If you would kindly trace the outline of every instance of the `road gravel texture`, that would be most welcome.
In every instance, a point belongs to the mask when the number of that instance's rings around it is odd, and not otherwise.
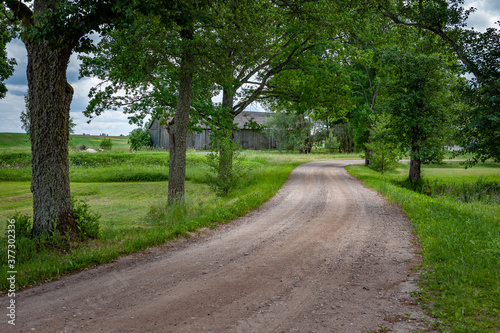
[[[282,189],[262,207],[235,221],[212,230],[204,229],[186,239],[176,241],[91,269],[18,293],[16,297],[17,311],[16,326],[7,325],[5,317],[0,324],[0,332],[387,332],[431,332],[429,320],[410,294],[417,289],[415,281],[417,275],[411,268],[419,263],[418,249],[410,222],[398,206],[388,204],[386,199],[363,185],[345,171],[345,165],[360,161],[327,161],[304,164],[295,169]],[[1,297],[0,304],[4,312],[9,298]]]

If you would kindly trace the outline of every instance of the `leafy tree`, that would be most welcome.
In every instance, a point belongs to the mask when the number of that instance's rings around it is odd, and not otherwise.
[[[222,135],[221,137],[213,136],[211,142],[211,151],[207,156],[207,162],[212,172],[207,176],[209,185],[214,189],[217,195],[227,197],[229,193],[238,187],[247,169],[243,163],[243,159],[241,156],[241,149],[238,142],[233,142],[230,135]],[[230,161],[219,161],[225,158],[230,158]],[[226,154],[220,154],[220,151],[224,151]]]
[[[66,82],[66,71],[72,52],[88,50],[92,41],[86,36],[89,32],[102,30],[106,25],[119,16],[115,10],[125,10],[128,6],[120,6],[118,1],[94,1],[82,0],[74,1],[40,0],[29,1],[5,0],[0,3],[8,9],[7,16],[23,27],[20,36],[27,49],[28,59],[27,75],[30,99],[30,113],[31,123],[30,127],[32,148],[32,176],[31,189],[33,193],[33,207],[34,213],[33,234],[37,235],[54,229],[54,222],[56,222],[58,231],[75,233],[77,228],[71,205],[69,177],[68,141],[69,137],[69,109],[73,94],[73,88]],[[50,166],[46,162],[51,161]]]
[[[336,136],[330,131],[329,130],[328,136],[325,141],[325,147],[328,151],[330,153],[339,153],[340,143]]]
[[[370,142],[370,131],[377,116],[381,90],[386,80],[387,73],[384,68],[383,60],[392,47],[397,44],[400,38],[394,24],[389,20],[376,14],[374,10],[357,10],[355,19],[355,23],[348,27],[342,41],[342,46],[339,57],[344,70],[349,77],[352,102],[355,106],[354,110],[347,115],[350,123],[350,128],[354,137],[355,144],[358,149],[365,151],[365,166],[370,164],[369,158],[371,155],[365,143]]]
[[[234,118],[260,97],[266,89],[271,78],[280,73],[296,66],[297,59],[313,47],[317,34],[315,29],[310,29],[311,23],[289,13],[273,3],[266,0],[232,0],[223,2],[218,2],[214,9],[217,14],[215,20],[215,29],[209,30],[205,32],[209,46],[205,55],[209,69],[214,80],[222,89],[222,99],[221,108],[211,108],[214,113],[202,115],[206,123],[216,135],[228,135],[232,137],[232,132],[227,129],[236,129],[234,125]],[[232,157],[228,156],[220,159],[220,163],[227,163],[227,166],[220,165],[221,170],[230,168]],[[228,154],[221,145],[220,155]]]
[[[104,150],[111,150],[113,145],[113,144],[110,138],[103,138],[100,143],[100,148]]]
[[[92,101],[86,111],[86,116],[96,116],[110,108],[125,107],[125,112],[132,114],[131,120],[139,124],[146,115],[151,114],[168,126],[170,155],[169,166],[168,203],[183,202],[185,193],[186,147],[188,126],[193,104],[203,105],[199,100],[210,99],[212,95],[211,86],[202,81],[197,73],[200,43],[199,32],[207,17],[207,9],[211,1],[190,1],[192,2],[174,1],[166,5],[171,11],[146,11],[144,15],[137,15],[129,26],[107,33],[99,44],[94,57],[85,57],[81,75],[95,75],[104,80],[104,84],[91,90]]]
[[[302,152],[309,152],[315,138],[311,136],[317,122],[321,122],[325,126],[331,128],[334,124],[345,121],[345,117],[353,108],[349,87],[349,78],[345,74],[336,58],[337,50],[337,44],[326,41],[316,40],[316,44],[294,62],[294,67],[276,74],[270,81],[264,93],[266,107],[276,112],[278,117],[269,124],[273,126],[273,134],[281,138],[278,142],[282,149],[293,150],[297,149]]]
[[[279,151],[298,151],[304,153],[309,152],[312,146],[311,135],[311,130],[312,126],[310,120],[305,118],[303,115],[297,115],[292,113],[278,112],[272,117],[270,117],[266,123],[267,130],[270,136],[274,137],[276,139]]]
[[[130,144],[130,149],[133,150],[139,150],[143,148],[147,148],[152,146],[152,144],[150,132],[148,128],[144,127],[145,128],[137,128],[131,131],[129,135],[128,143]]]
[[[440,161],[443,155],[445,140],[450,136],[446,129],[451,128],[453,103],[450,88],[454,83],[457,73],[450,64],[450,58],[445,54],[434,52],[433,40],[423,38],[421,42],[408,49],[398,49],[387,55],[386,60],[391,72],[391,79],[386,86],[386,94],[385,109],[391,116],[390,125],[393,132],[401,144],[402,149],[410,153],[410,161],[409,181],[418,181],[421,176],[421,162]],[[427,50],[426,54],[421,52]]]
[[[463,143],[466,147],[466,151],[472,152],[476,154],[471,163],[491,158],[500,163],[500,151],[498,147],[500,128],[499,106],[500,96],[500,34],[498,28],[490,27],[484,32],[466,28],[466,20],[475,8],[465,9],[463,0],[440,0],[422,1],[418,0],[402,1],[373,1],[373,5],[378,8],[381,13],[397,24],[426,30],[440,37],[456,55],[463,65],[463,70],[473,74],[474,78],[470,83],[470,87],[467,91],[467,96],[471,103],[472,109],[467,119],[468,123],[464,124]]]
[[[387,127],[389,121],[387,116],[382,115],[374,124],[370,131],[371,133],[371,142],[364,144],[367,146],[370,157],[370,168],[382,173],[395,170],[398,164],[400,151],[395,139],[392,135],[391,132]]]

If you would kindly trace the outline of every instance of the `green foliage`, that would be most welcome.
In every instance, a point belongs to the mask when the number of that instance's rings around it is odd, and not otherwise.
[[[13,74],[16,63],[14,59],[8,59],[5,47],[8,42],[12,39],[13,35],[13,31],[8,28],[8,22],[11,17],[7,17],[4,13],[0,19],[0,99],[4,98],[6,94],[7,90],[6,85],[2,82],[4,81]],[[5,12],[4,4],[0,3],[0,11]]]
[[[28,93],[24,95],[25,106],[25,110],[21,111],[20,118],[22,124],[21,127],[26,133],[30,138],[30,125],[31,121],[30,104],[30,98]],[[76,124],[73,119],[70,116],[68,124],[69,129],[69,133],[74,133],[74,128]],[[71,136],[70,139],[71,141]]]
[[[339,153],[340,143],[335,135],[330,131],[328,135],[328,138],[326,138],[325,143],[325,147],[329,153]]]
[[[10,221],[14,220],[15,239],[27,238],[31,238],[31,233],[32,225],[31,216],[17,212],[14,216],[10,217],[7,221],[7,226],[11,225]],[[9,233],[8,230],[12,229],[7,227],[6,229],[6,233],[5,237],[8,237]]]
[[[99,237],[100,228],[100,224],[99,220],[101,215],[95,212],[91,211],[88,204],[82,200],[78,200],[72,199],[72,206],[73,212],[78,228],[78,234],[80,238],[85,239],[89,238],[94,239]]]
[[[500,182],[489,179],[483,176],[479,176],[478,180],[468,181],[458,179],[452,180],[441,180],[437,177],[433,179],[421,179],[417,182],[409,182],[408,180],[400,181],[395,181],[394,183],[404,188],[409,189],[418,193],[427,195],[431,197],[446,196],[450,197],[458,201],[466,203],[475,202],[479,202],[496,205],[500,204]]]
[[[452,125],[456,115],[456,104],[452,94],[452,89],[457,83],[459,74],[457,70],[456,60],[442,49],[434,36],[423,35],[418,42],[404,48],[396,47],[390,52],[384,60],[391,75],[383,90],[385,94],[383,109],[390,116],[389,127],[403,151],[409,155],[412,162],[409,172],[410,181],[417,181],[421,176],[421,163],[431,162],[440,163],[445,153],[445,143],[451,136],[454,129]]]
[[[313,143],[309,141],[311,129],[311,122],[303,116],[299,115],[291,114],[284,112],[277,112],[274,116],[269,118],[266,123],[267,130],[270,137],[274,137],[277,141],[278,148],[279,152],[286,151],[290,152],[295,151],[305,152],[309,150]]]
[[[399,157],[400,152],[396,143],[394,143],[394,139],[390,134],[390,132],[387,127],[387,118],[382,116],[375,123],[371,130],[371,142],[365,144],[366,150],[367,148],[368,159],[370,163],[370,168],[383,174],[385,172],[394,171],[398,164],[400,158]]]
[[[99,146],[100,146],[101,149],[107,150],[111,150],[113,145],[113,144],[110,138],[103,138]]]
[[[499,137],[500,129],[500,122],[498,116],[498,105],[500,98],[500,63],[498,59],[500,52],[500,34],[497,27],[489,27],[483,32],[467,28],[467,19],[474,11],[463,6],[463,0],[450,0],[444,1],[436,0],[423,2],[415,0],[397,2],[397,6],[392,6],[387,2],[380,6],[381,12],[396,23],[415,27],[420,30],[424,29],[440,37],[455,52],[463,67],[462,71],[472,73],[475,77],[468,82],[469,87],[465,93],[465,97],[470,107],[460,127],[462,128],[461,145],[465,148],[465,152],[477,154],[469,162],[470,166],[492,157],[496,162],[500,161]]]
[[[339,152],[346,153],[351,153],[355,151],[355,144],[354,137],[352,131],[353,126],[349,123],[342,123],[338,124],[332,125],[329,131],[338,139],[339,145]]]
[[[150,148],[152,145],[152,143],[149,129],[145,128],[136,128],[130,132],[128,142],[130,145],[130,150],[134,150],[137,151],[137,150]]]
[[[231,135],[225,135],[218,138],[213,137],[212,143],[212,151],[206,155],[207,163],[211,171],[207,177],[208,184],[213,188],[217,195],[227,197],[230,192],[233,191],[241,185],[245,173],[248,169],[243,163],[243,159],[241,155],[241,149],[238,142],[237,143],[233,142]]]

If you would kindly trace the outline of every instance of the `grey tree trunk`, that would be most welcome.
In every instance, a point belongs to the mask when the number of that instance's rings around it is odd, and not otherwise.
[[[192,46],[189,42],[193,40],[193,29],[181,29],[180,33],[183,43],[182,57],[180,67],[179,93],[177,106],[174,118],[174,124],[170,126],[169,131],[170,146],[169,165],[168,200],[168,204],[179,203],[184,203],[185,191],[186,158],[187,138],[187,130],[191,106],[192,96],[192,86],[194,66],[195,61]]]
[[[412,146],[412,153],[410,161],[409,178],[410,182],[418,181],[421,177],[421,164],[420,151],[420,147],[418,146]]]
[[[33,194],[33,234],[38,235],[45,232],[54,230],[54,222],[57,230],[63,232],[75,232],[77,228],[71,205],[71,197],[69,177],[69,164],[68,149],[69,129],[68,125],[70,104],[73,96],[73,89],[66,81],[66,71],[72,49],[53,50],[47,43],[25,42],[28,53],[27,73],[30,101],[30,123],[32,158],[32,173],[31,190]]]
[[[233,151],[228,151],[223,148],[223,145],[220,145],[219,152],[219,172],[221,173],[227,172],[232,170],[233,155]],[[231,124],[232,125],[234,121],[233,109],[234,101],[234,95],[227,91],[227,89],[223,89],[222,107],[228,109],[231,117],[233,117]],[[225,136],[226,138],[233,139],[233,132],[231,128],[223,130],[221,135]]]

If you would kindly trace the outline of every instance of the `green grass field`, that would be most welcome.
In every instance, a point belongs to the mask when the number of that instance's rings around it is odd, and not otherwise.
[[[111,136],[101,137],[102,136],[78,135],[70,135],[70,141],[69,146],[71,150],[77,150],[77,147],[84,145],[83,146],[97,150],[99,149],[99,145],[103,138],[110,138],[113,144],[112,151],[129,151],[130,147],[128,143],[128,137],[122,136],[115,137]],[[28,135],[24,133],[0,133],[0,154],[11,152],[30,152],[31,148]]]

